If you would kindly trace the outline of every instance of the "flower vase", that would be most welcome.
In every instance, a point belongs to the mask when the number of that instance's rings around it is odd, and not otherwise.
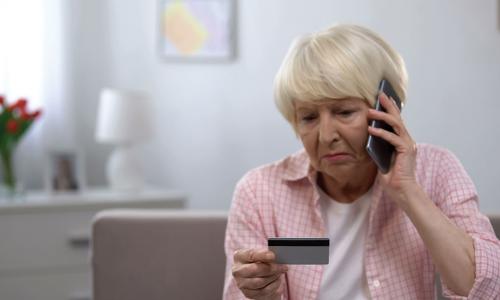
[[[0,198],[14,198],[17,192],[16,185],[16,181],[14,173],[13,162],[13,155],[12,151],[7,150],[3,148],[0,152],[3,179],[2,184],[0,188]]]
[[[18,198],[17,196],[24,191],[22,187],[16,183],[13,165],[13,161],[14,151],[19,141],[31,126],[34,121],[40,116],[42,110],[37,110],[33,112],[29,112],[27,108],[28,101],[24,98],[19,98],[16,103],[11,104],[7,103],[5,97],[0,95],[0,163],[3,174],[3,182],[0,186],[0,200]]]

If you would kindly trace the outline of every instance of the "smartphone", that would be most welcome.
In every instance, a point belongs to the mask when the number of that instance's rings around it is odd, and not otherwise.
[[[385,174],[390,170],[391,163],[393,154],[395,149],[394,146],[385,140],[377,136],[369,135],[366,147],[368,153],[375,163],[380,171]],[[375,108],[378,111],[387,112],[382,106],[379,100],[379,96],[380,92],[384,92],[388,97],[394,100],[400,111],[401,111],[402,107],[400,99],[389,82],[389,81],[382,79],[379,85],[378,92],[376,97]],[[393,128],[385,122],[380,120],[372,120],[369,125],[376,128],[381,128],[390,132],[394,132]]]
[[[321,265],[329,263],[329,248],[330,242],[328,238],[268,238],[268,249],[274,252],[276,256],[276,263],[281,264],[314,265]]]

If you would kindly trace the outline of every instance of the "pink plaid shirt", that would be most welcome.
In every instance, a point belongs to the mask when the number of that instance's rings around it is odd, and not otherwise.
[[[267,248],[267,237],[326,237],[326,230],[320,211],[319,196],[313,184],[316,174],[310,171],[309,159],[303,150],[280,161],[250,171],[237,184],[227,226],[225,248],[227,259],[224,299],[245,299],[232,277],[231,271],[234,251],[245,248]],[[364,247],[364,266],[372,299],[435,299],[435,269],[429,253],[411,221],[397,205],[386,197],[377,179],[374,184],[369,215],[369,227]],[[473,183],[456,157],[447,150],[429,145],[418,145],[416,174],[419,183],[434,202],[454,224],[466,231],[474,239],[476,278],[468,299],[500,299],[500,242],[495,236],[489,220],[479,212],[477,194]],[[285,299],[297,300],[316,299],[319,290],[323,269],[320,265],[306,266],[290,265],[285,277]],[[444,294],[453,299],[467,299],[454,294],[444,285]]]

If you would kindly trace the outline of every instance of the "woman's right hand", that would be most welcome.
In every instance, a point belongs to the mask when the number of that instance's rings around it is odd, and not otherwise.
[[[267,249],[246,249],[244,250],[239,250],[234,253],[234,263],[232,269],[232,274],[239,288],[247,298],[262,300],[271,300],[280,299],[283,293],[282,286],[282,276],[288,269],[286,265],[280,265],[275,263],[275,254],[271,251]]]

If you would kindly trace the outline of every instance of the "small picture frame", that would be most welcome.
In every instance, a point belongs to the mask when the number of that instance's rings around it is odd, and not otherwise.
[[[47,152],[47,159],[45,181],[46,190],[57,193],[60,192],[78,192],[84,189],[85,185],[83,165],[83,158],[81,153],[77,151],[67,150],[52,150]]]
[[[159,0],[159,15],[158,20],[159,25],[158,44],[161,57],[170,61],[192,62],[201,61],[230,61],[235,57],[236,13],[236,0]]]

